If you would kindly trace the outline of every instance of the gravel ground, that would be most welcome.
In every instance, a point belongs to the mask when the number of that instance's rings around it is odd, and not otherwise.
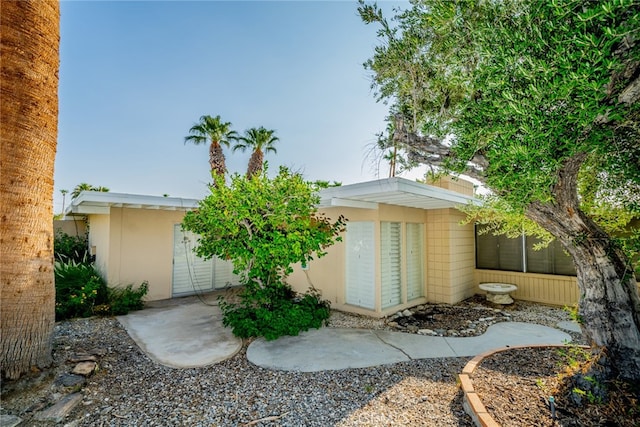
[[[54,366],[46,371],[14,383],[2,383],[2,414],[17,415],[23,419],[22,426],[62,425],[75,426],[391,426],[472,426],[471,420],[463,411],[461,394],[456,385],[456,376],[467,362],[467,358],[453,358],[420,360],[371,368],[305,373],[286,372],[263,369],[248,362],[245,355],[246,343],[242,351],[229,360],[204,368],[179,370],[158,365],[146,357],[114,318],[89,318],[56,323],[54,342]],[[98,355],[99,370],[86,380],[86,384],[73,387],[58,386],[56,379],[73,368],[69,360],[75,354],[85,352]],[[551,326],[568,317],[563,310],[525,303],[518,303],[509,313],[513,321],[533,321]],[[36,421],[38,412],[72,391],[81,391],[83,401],[60,423]],[[359,327],[394,330],[382,319],[374,319],[334,312],[329,323],[331,327]],[[483,304],[481,299],[463,304]]]

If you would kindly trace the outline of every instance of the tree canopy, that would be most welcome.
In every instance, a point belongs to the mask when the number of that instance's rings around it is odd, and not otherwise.
[[[247,149],[252,149],[252,154],[249,161],[246,175],[249,177],[261,173],[264,161],[264,154],[271,152],[276,153],[277,151],[274,145],[280,139],[275,134],[276,130],[269,130],[260,125],[260,127],[247,129],[244,133],[233,146],[233,151],[240,150],[244,152]]]
[[[593,183],[604,189],[606,183],[638,184],[640,180],[639,98],[638,63],[640,56],[637,39],[640,26],[639,4],[635,1],[596,2],[568,1],[559,2],[545,1],[458,2],[416,1],[412,8],[395,16],[396,26],[391,26],[375,6],[361,4],[360,10],[365,22],[380,22],[384,44],[377,47],[373,58],[365,64],[374,74],[374,85],[380,97],[393,103],[391,110],[398,128],[394,138],[405,144],[410,159],[444,166],[479,179],[513,206],[525,207],[534,200],[546,201],[552,198],[551,190],[564,160],[583,154],[598,181]],[[617,194],[638,205],[637,196]],[[446,134],[454,138],[449,146],[441,140]],[[423,138],[407,139],[411,131]]]
[[[209,160],[211,171],[213,176],[224,176],[226,172],[226,163],[224,154],[222,150],[222,146],[227,146],[238,138],[237,132],[231,129],[231,122],[223,122],[220,116],[203,115],[189,130],[189,135],[184,138],[185,144],[189,142],[198,145],[209,143]]]
[[[359,11],[364,23],[378,23],[381,43],[365,66],[373,72],[373,85],[380,99],[391,102],[389,138],[413,164],[421,163],[476,178],[492,191],[493,202],[509,215],[525,215],[557,239],[575,260],[581,297],[580,309],[586,332],[596,345],[608,348],[610,360],[622,378],[640,380],[640,301],[629,257],[622,252],[622,246],[607,233],[606,224],[611,224],[613,207],[637,217],[640,212],[640,3],[636,0],[535,0],[465,1],[417,0],[388,21],[377,6],[360,2]],[[637,224],[629,223],[623,225],[638,235]]]
[[[210,186],[211,193],[200,202],[197,210],[186,214],[182,227],[200,235],[196,253],[205,259],[214,256],[233,261],[236,273],[243,275],[243,283],[257,281],[263,286],[276,282],[280,282],[293,271],[292,264],[309,262],[315,256],[319,257],[325,254],[324,249],[340,239],[338,233],[344,229],[344,217],[333,222],[316,211],[319,198],[312,184],[306,182],[301,176],[281,167],[277,176],[272,179],[268,178],[266,168],[261,174],[248,178],[237,174],[232,176],[229,186]]]

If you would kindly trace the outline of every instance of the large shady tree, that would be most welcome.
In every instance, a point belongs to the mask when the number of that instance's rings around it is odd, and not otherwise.
[[[54,323],[55,292],[53,266],[53,172],[57,141],[59,46],[59,5],[57,0],[3,1],[1,7],[0,30],[0,49],[1,55],[0,90],[1,106],[0,197],[2,204],[0,249],[1,311],[0,369],[3,378],[15,379],[35,368],[47,367],[51,362],[51,340]]]
[[[606,353],[610,374],[632,381],[640,381],[640,301],[631,262],[623,250],[587,210],[584,202],[595,199],[638,213],[640,191],[640,2],[629,0],[610,1],[552,0],[528,1],[412,1],[410,9],[397,13],[392,26],[375,5],[360,4],[359,11],[365,23],[378,23],[382,42],[366,65],[373,73],[373,83],[380,97],[391,101],[392,139],[402,146],[411,161],[473,176],[493,191],[494,197],[512,212],[521,212],[553,235],[574,259],[580,294],[579,310],[587,336]]]

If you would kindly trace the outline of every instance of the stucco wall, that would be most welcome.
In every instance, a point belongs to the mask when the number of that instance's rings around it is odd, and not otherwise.
[[[334,308],[341,310],[373,315],[373,311],[345,305],[345,247],[344,242],[339,242],[327,249],[327,255],[313,260],[307,265],[307,269],[303,270],[299,265],[294,268],[294,272],[288,277],[287,281],[297,292],[305,292],[312,286],[321,291],[323,298],[329,300]],[[323,208],[318,211],[334,221],[341,214],[351,221],[378,221],[378,211],[367,209],[343,208]],[[375,275],[379,283],[379,270]],[[341,238],[345,238],[344,232]]]
[[[150,301],[171,298],[173,266],[173,239],[174,225],[181,223],[185,212],[178,211],[125,208],[112,208],[109,215],[90,215],[90,244],[96,256],[96,266],[110,286],[125,286],[131,284],[138,286],[144,281],[149,282],[149,291],[145,299]]]
[[[109,247],[110,235],[110,219],[109,215],[90,215],[88,218],[88,224],[90,229],[89,238],[89,243],[90,253],[95,256],[95,266],[105,280],[109,283],[110,275],[108,270],[110,255]]]
[[[111,208],[110,256],[109,285],[114,286],[132,284],[136,286],[146,280],[149,284],[149,292],[146,299],[151,300],[166,299],[171,297],[173,265],[173,241],[174,225],[180,223],[184,216],[184,212],[176,211],[123,208]]]
[[[327,256],[311,262],[306,271],[297,266],[287,281],[299,292],[307,290],[310,284],[322,291],[322,297],[331,301],[332,307],[340,310],[375,316],[385,316],[407,307],[414,306],[428,301],[454,303],[462,300],[474,294],[474,270],[475,266],[473,226],[460,226],[459,222],[465,216],[455,209],[425,210],[380,204],[378,210],[346,208],[327,208],[319,210],[331,218],[335,218],[341,213],[350,221],[374,221],[376,265],[375,276],[375,309],[371,310],[345,304],[345,243],[338,243],[327,250]],[[379,258],[380,242],[380,221],[388,221],[401,222],[403,235],[402,256],[405,260],[404,232],[406,223],[425,223],[425,243],[424,266],[425,282],[424,297],[408,302],[404,286],[401,304],[385,310],[381,309],[381,275]],[[402,275],[406,277],[405,265],[403,262]]]
[[[54,228],[54,232],[59,230],[71,236],[85,236],[86,232],[86,223],[83,217],[82,218],[74,219],[54,220],[53,224]]]

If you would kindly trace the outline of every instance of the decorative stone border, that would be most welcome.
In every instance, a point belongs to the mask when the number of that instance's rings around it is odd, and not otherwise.
[[[541,344],[537,345],[527,345],[509,346],[487,351],[476,356],[467,363],[463,369],[462,373],[458,375],[458,383],[463,392],[463,406],[466,413],[470,416],[477,427],[501,427],[488,412],[477,393],[475,391],[473,385],[473,374],[475,370],[484,359],[496,353],[517,349],[530,348],[548,348],[571,347],[571,345],[562,345]],[[591,348],[588,346],[581,345],[577,347],[586,349]]]

